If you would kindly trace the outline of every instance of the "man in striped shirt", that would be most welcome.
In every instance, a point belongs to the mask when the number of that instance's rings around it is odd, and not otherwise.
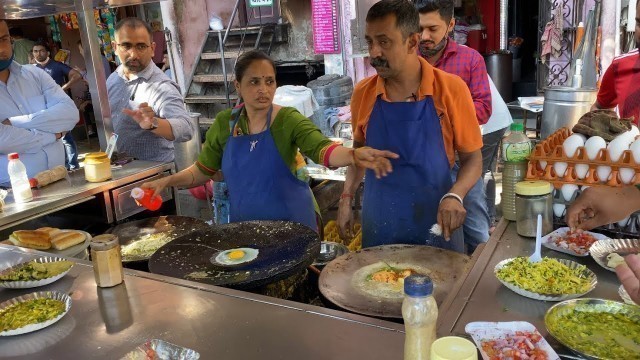
[[[114,48],[122,64],[107,79],[107,88],[114,129],[118,136],[117,148],[138,159],[143,160],[170,162],[174,160],[174,142],[190,141],[196,129],[185,108],[183,100],[177,85],[164,74],[151,60],[154,53],[155,44],[152,40],[151,30],[148,24],[136,18],[125,18],[116,24]]]

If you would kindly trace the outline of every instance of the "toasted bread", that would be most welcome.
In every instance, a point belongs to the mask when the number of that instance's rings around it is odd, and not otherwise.
[[[57,250],[63,250],[75,245],[82,243],[86,240],[86,235],[80,232],[76,231],[65,231],[57,234],[51,240],[52,246]]]
[[[45,231],[33,230],[20,230],[13,232],[9,239],[16,245],[35,249],[39,249],[43,250],[51,248],[51,243],[49,234]]]
[[[52,227],[43,227],[35,230],[40,231],[44,231],[48,233],[51,239],[62,231],[60,229]]]

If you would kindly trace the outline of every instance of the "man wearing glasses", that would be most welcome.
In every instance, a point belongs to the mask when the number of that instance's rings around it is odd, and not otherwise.
[[[18,152],[20,159],[25,165],[28,177],[33,177],[37,173],[65,163],[63,145],[59,140],[63,132],[69,131],[78,120],[78,112],[74,103],[53,80],[48,74],[30,65],[21,65],[15,62],[7,23],[0,19],[0,184],[9,183],[7,153]]]
[[[169,162],[174,160],[174,142],[189,141],[196,130],[186,110],[178,86],[172,81],[151,61],[154,54],[155,44],[152,40],[152,31],[148,24],[136,18],[125,18],[115,25],[115,40],[113,46],[121,64],[107,79],[107,89],[112,116],[114,131],[118,135],[117,146],[118,150],[141,160]]]
[[[77,71],[65,64],[57,61],[50,58],[50,50],[47,44],[39,42],[34,44],[32,49],[32,53],[36,66],[43,70],[52,77],[55,82],[66,92],[70,90],[71,86],[82,79],[82,75]],[[62,139],[65,149],[66,156],[65,163],[67,170],[75,170],[79,169],[77,146],[71,132],[68,132]]]

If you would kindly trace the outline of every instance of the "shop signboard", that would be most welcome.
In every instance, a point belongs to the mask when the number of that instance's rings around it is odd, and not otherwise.
[[[336,54],[340,53],[340,40],[339,21],[338,0],[312,0],[312,22],[313,34],[314,52],[317,54]]]
[[[273,0],[249,0],[249,6],[252,7],[271,6],[273,5]]]

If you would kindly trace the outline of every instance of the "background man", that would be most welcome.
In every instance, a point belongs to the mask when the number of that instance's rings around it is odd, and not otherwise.
[[[124,151],[129,155],[142,160],[147,160],[169,162],[174,160],[174,141],[181,142],[190,140],[196,130],[185,108],[181,94],[177,85],[167,77],[151,60],[154,54],[155,45],[149,25],[136,18],[125,18],[116,24],[114,48],[118,57],[122,63],[107,80],[107,88],[115,132],[119,135],[117,145],[119,151]]]
[[[354,89],[351,104],[354,145],[389,149],[401,157],[393,162],[393,172],[382,180],[368,173],[365,180],[362,219],[364,247],[386,244],[403,243],[429,245],[463,251],[463,240],[458,231],[453,237],[452,232],[463,224],[466,212],[462,204],[463,198],[479,178],[482,165],[480,130],[468,88],[460,78],[434,68],[417,54],[420,41],[418,12],[407,0],[383,0],[373,5],[367,15],[366,38],[372,65],[378,74],[359,82]],[[349,166],[339,207],[338,220],[342,236],[352,227],[351,200],[365,173]],[[453,183],[450,173],[457,151],[461,163],[457,181]],[[442,227],[444,239],[429,234],[429,230],[436,222]]]
[[[60,86],[63,91],[68,91],[72,85],[82,79],[81,74],[77,71],[65,64],[51,59],[49,46],[44,43],[35,43],[32,49],[32,51],[36,66],[43,70],[52,77],[55,82]],[[68,170],[74,170],[79,169],[77,146],[70,130],[62,139],[65,148],[66,158],[65,164]]]
[[[612,109],[617,106],[620,117],[627,118],[633,117],[636,125],[638,125],[640,118],[640,88],[638,85],[640,82],[640,58],[638,50],[640,46],[640,1],[636,6],[636,21],[635,32],[636,48],[628,53],[616,57],[606,71],[603,77],[596,101],[590,110],[601,109]]]
[[[13,27],[9,30],[11,38],[13,42],[14,60],[15,61],[22,65],[30,64],[31,53],[33,46],[35,43],[31,40],[24,37],[22,29]]]
[[[28,176],[32,177],[39,172],[64,164],[64,152],[62,143],[56,140],[66,131],[71,130],[78,118],[78,113],[74,103],[47,74],[33,66],[23,66],[14,61],[8,26],[5,21],[0,20],[0,105],[0,173],[0,184],[9,182],[7,170],[7,153],[18,152],[21,160],[26,166]]]

